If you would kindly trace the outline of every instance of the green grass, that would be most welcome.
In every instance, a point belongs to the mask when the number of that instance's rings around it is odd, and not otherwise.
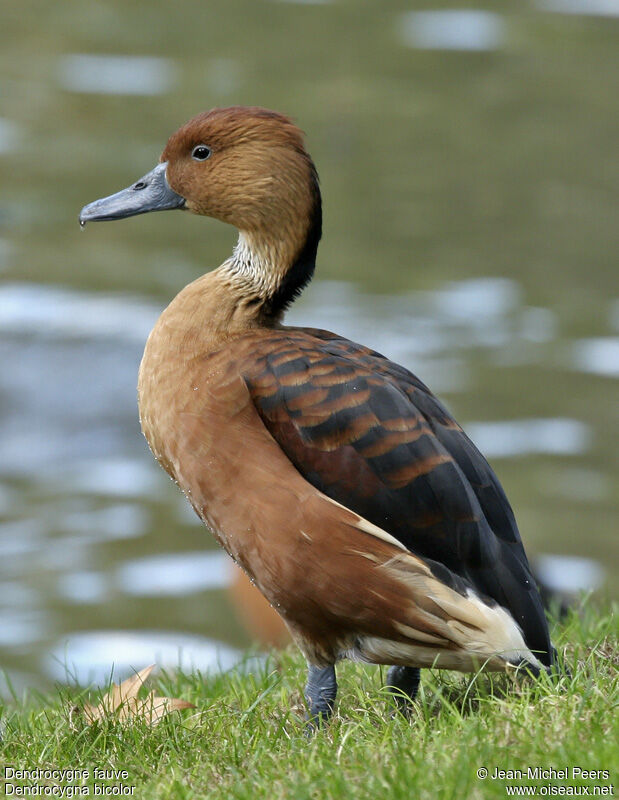
[[[270,657],[257,672],[238,671],[209,677],[192,674],[160,675],[156,687],[161,693],[194,701],[198,710],[174,714],[153,730],[140,722],[126,727],[110,720],[91,727],[69,724],[68,708],[85,697],[62,687],[52,696],[31,695],[11,701],[3,710],[4,745],[0,761],[3,779],[6,768],[89,769],[91,777],[85,784],[94,796],[93,769],[126,769],[129,777],[97,784],[135,786],[132,796],[148,798],[350,798],[455,798],[506,797],[506,787],[522,784],[537,785],[542,792],[551,783],[563,793],[614,783],[619,759],[618,671],[619,658],[617,614],[586,606],[555,629],[554,639],[573,673],[553,683],[549,679],[512,681],[504,676],[462,676],[454,673],[423,671],[421,695],[410,720],[392,713],[382,682],[386,670],[345,663],[338,670],[340,689],[337,712],[332,722],[309,741],[304,732],[302,689],[305,677],[303,660],[293,649]],[[529,768],[568,768],[569,779],[492,779],[493,770]],[[571,778],[572,767],[610,771],[607,779],[580,780]],[[483,766],[491,775],[483,780],[475,774]],[[79,779],[66,785],[81,786]]]

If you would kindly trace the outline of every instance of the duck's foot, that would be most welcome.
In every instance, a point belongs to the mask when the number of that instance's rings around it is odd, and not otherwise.
[[[337,690],[337,683],[334,665],[322,668],[309,664],[307,684],[305,688],[305,696],[308,708],[308,733],[313,733],[315,729],[327,721],[333,712]]]
[[[387,676],[387,687],[392,694],[398,709],[403,714],[408,715],[418,692],[420,681],[420,669],[415,667],[403,666],[392,666],[389,670]]]

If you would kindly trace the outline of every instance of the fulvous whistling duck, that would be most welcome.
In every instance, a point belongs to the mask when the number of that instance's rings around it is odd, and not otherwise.
[[[156,167],[129,188],[83,207],[79,221],[112,220],[164,209],[183,209],[234,225],[240,233],[234,252],[220,267],[186,286],[163,312],[148,339],[140,369],[138,390],[141,426],[156,459],[183,490],[195,511],[284,619],[308,662],[307,701],[311,721],[331,714],[337,690],[334,664],[345,657],[391,666],[387,681],[404,708],[417,692],[420,667],[503,670],[525,664],[534,673],[553,667],[554,656],[545,616],[509,502],[490,466],[445,408],[416,376],[378,353],[328,331],[282,325],[283,313],[312,277],[321,230],[321,197],[316,169],[305,148],[302,134],[288,117],[259,107],[232,107],[200,113],[171,136]]]

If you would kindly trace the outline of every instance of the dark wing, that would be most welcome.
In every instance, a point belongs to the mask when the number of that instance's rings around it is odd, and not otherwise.
[[[242,368],[254,403],[268,430],[302,475],[320,491],[389,532],[414,553],[424,558],[440,579],[453,583],[450,572],[509,610],[522,629],[528,646],[550,665],[550,644],[546,620],[509,502],[490,466],[443,406],[412,373],[371,350],[324,331],[301,329],[273,330],[261,348],[260,339]]]

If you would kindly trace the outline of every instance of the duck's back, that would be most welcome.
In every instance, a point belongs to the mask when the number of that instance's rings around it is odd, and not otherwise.
[[[494,472],[472,442],[430,390],[409,371],[372,350],[322,330],[287,329],[269,336],[267,348],[251,348],[241,367],[256,406],[268,430],[301,474],[323,493],[390,533],[412,552],[425,559],[436,575],[449,584],[453,574],[509,611],[523,631],[527,644],[549,666],[551,649],[543,607],[533,579],[510,504]]]

